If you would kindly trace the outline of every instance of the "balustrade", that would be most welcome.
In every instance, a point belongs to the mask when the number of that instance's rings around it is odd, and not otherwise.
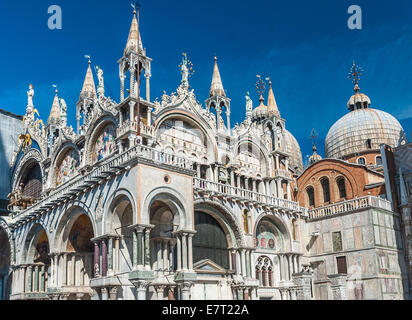
[[[338,214],[371,207],[380,208],[385,210],[392,211],[392,206],[390,202],[386,200],[377,197],[369,196],[357,198],[318,208],[310,210],[308,212],[310,219],[316,219]]]
[[[277,198],[260,193],[228,185],[202,179],[196,178],[194,180],[194,188],[206,192],[214,192],[222,195],[236,197],[242,199],[253,201],[284,209],[295,211],[302,211],[298,203],[289,200]]]

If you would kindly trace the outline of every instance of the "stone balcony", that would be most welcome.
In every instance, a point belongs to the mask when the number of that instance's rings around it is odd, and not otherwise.
[[[124,137],[129,133],[134,132],[132,133],[137,133],[137,121],[129,122],[131,121],[125,121],[122,126],[117,129],[117,138],[119,139]],[[145,124],[141,122],[140,125],[140,132],[141,136],[148,137],[153,137],[154,135],[155,128],[151,126],[145,125]]]
[[[310,220],[326,218],[330,216],[341,214],[353,211],[371,208],[376,208],[383,209],[388,211],[392,211],[392,206],[390,202],[386,200],[377,197],[371,196],[367,196],[365,197],[352,199],[326,206],[309,210],[309,218]]]
[[[16,224],[21,224],[27,221],[34,219],[38,216],[60,205],[77,196],[102,182],[106,181],[108,177],[116,175],[129,168],[137,163],[141,162],[149,165],[166,167],[167,169],[181,171],[190,174],[194,165],[192,161],[178,156],[161,152],[146,146],[138,145],[127,150],[121,154],[115,154],[97,164],[91,171],[83,175],[79,173],[71,179],[54,190],[46,197],[29,208],[25,210],[14,212],[13,217],[17,221]]]
[[[224,184],[214,182],[197,178],[194,178],[194,190],[199,194],[205,194],[221,196],[228,198],[257,204],[270,207],[274,209],[278,209],[282,210],[301,214],[305,216],[307,214],[307,210],[299,206],[299,203],[285,199],[281,199],[270,196],[260,193]]]
[[[282,169],[276,169],[274,172],[274,177],[280,177],[288,180],[292,180],[293,178],[292,179],[292,175],[289,171]]]

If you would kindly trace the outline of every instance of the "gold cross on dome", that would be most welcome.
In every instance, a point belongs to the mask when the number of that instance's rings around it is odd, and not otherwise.
[[[358,85],[362,75],[363,75],[363,69],[358,65],[356,65],[355,61],[354,61],[348,76],[349,79],[352,79],[353,84]]]

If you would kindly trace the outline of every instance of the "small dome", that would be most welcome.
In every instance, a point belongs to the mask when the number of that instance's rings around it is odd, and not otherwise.
[[[349,100],[347,104],[348,110],[352,111],[358,109],[367,108],[371,105],[371,101],[369,97],[365,94],[361,93],[359,93],[360,89],[358,85],[356,85],[355,88],[355,95],[352,96]]]
[[[262,96],[260,99],[260,105],[252,111],[252,120],[258,120],[262,119],[267,118],[269,114],[267,106],[264,105],[264,100]]]
[[[313,154],[309,157],[309,163],[312,164],[313,164],[321,160],[322,160],[322,158],[317,152],[317,148],[315,145],[312,150],[313,150]]]
[[[301,150],[298,142],[294,136],[287,130],[286,129],[284,130],[285,134],[285,140],[286,152],[290,154],[291,156],[289,160],[289,167],[294,170],[299,174],[303,169],[303,163]]]
[[[344,158],[354,154],[375,150],[379,150],[381,144],[386,144],[393,147],[399,146],[403,139],[403,129],[399,122],[391,115],[383,111],[370,108],[355,109],[336,122],[330,129],[325,142],[325,152],[327,158]],[[360,96],[352,99],[364,99]]]

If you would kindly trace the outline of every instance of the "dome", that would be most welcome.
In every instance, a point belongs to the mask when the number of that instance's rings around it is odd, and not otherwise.
[[[370,108],[360,108],[352,111],[340,119],[332,126],[327,135],[325,143],[325,152],[327,158],[343,158],[355,154],[373,150],[379,150],[381,144],[386,144],[390,146],[395,147],[399,145],[403,136],[403,129],[399,122],[391,115],[383,111]],[[357,99],[362,97],[352,98]]]
[[[323,159],[322,158],[317,152],[317,149],[315,145],[312,150],[313,150],[313,154],[309,157],[309,164],[313,164]]]
[[[267,118],[268,116],[269,115],[267,106],[264,105],[263,101],[264,101],[262,97],[260,100],[261,104],[256,108],[253,110],[252,115],[252,119],[255,120],[259,120],[263,118]]]
[[[299,144],[296,139],[289,131],[285,129],[284,131],[285,133],[285,142],[286,152],[291,155],[291,156],[289,160],[289,167],[294,170],[295,170],[297,166],[297,173],[300,173],[303,169],[303,163],[301,150]]]

